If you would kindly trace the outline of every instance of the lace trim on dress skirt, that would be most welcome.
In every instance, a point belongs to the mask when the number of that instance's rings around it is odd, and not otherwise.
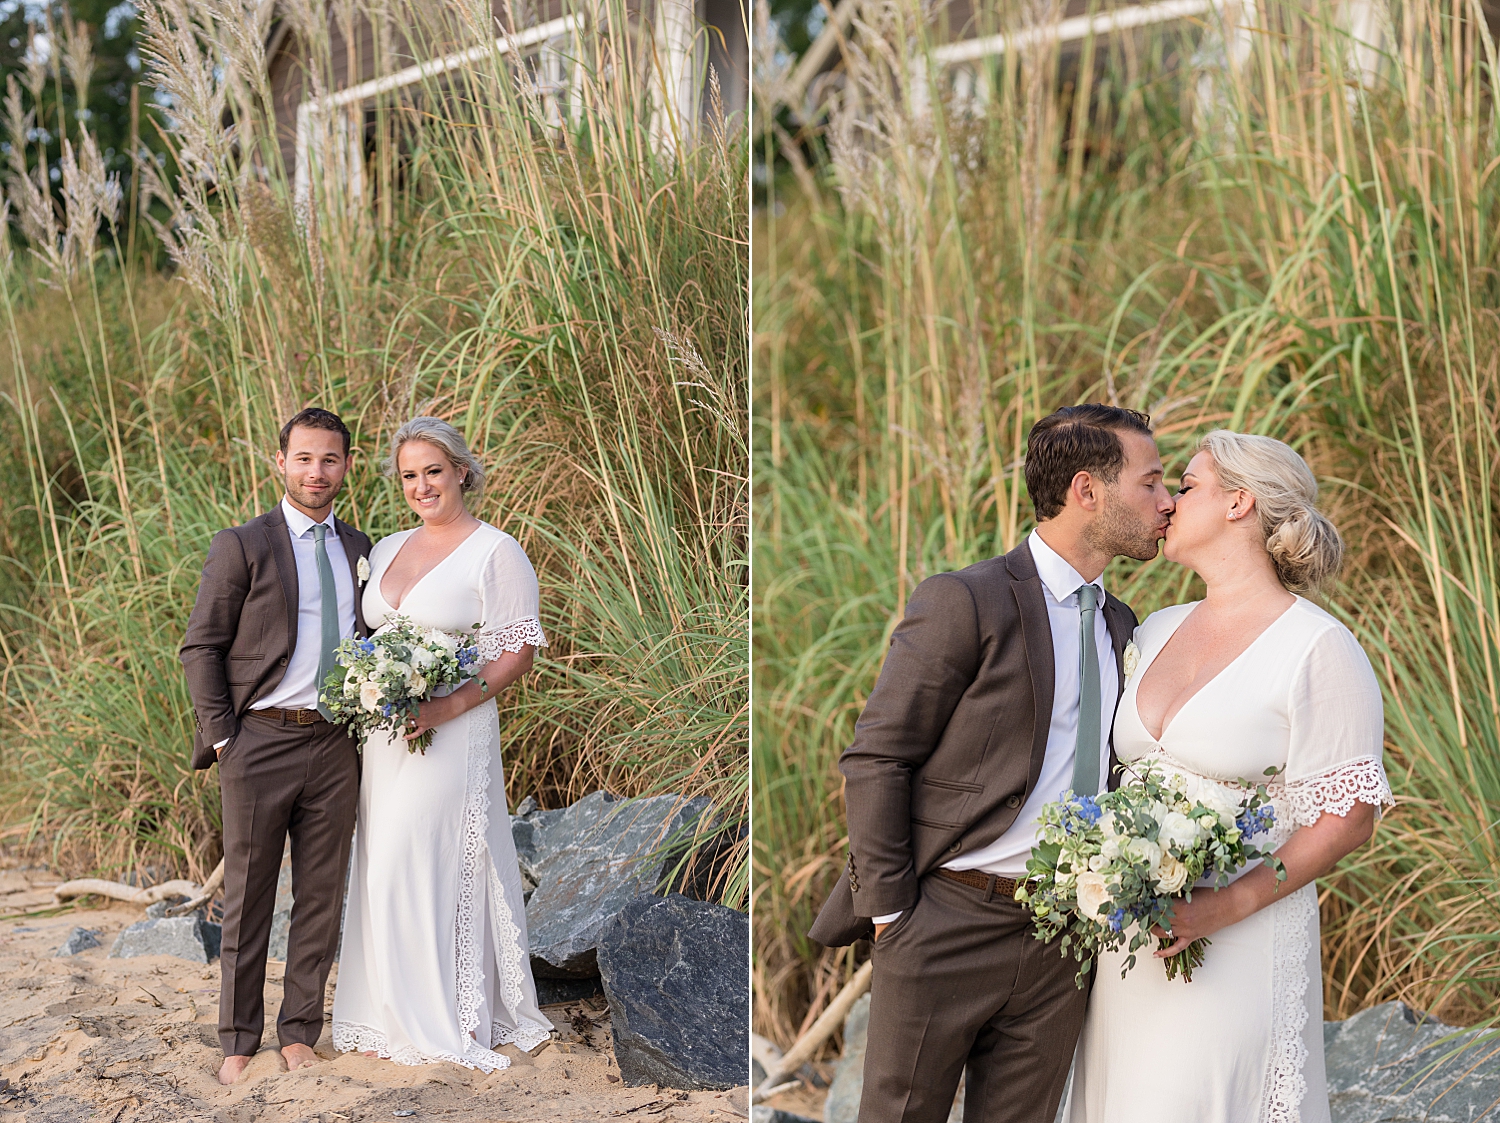
[[[356,1051],[373,1051],[380,1057],[401,1065],[416,1066],[446,1061],[489,1073],[509,1066],[510,1058],[483,1047],[471,1038],[467,1039],[464,1056],[459,1056],[442,1050],[428,1055],[410,1046],[392,1048],[385,1034],[371,1027],[351,1022],[334,1022],[332,1036],[335,1049],[341,1052]]]
[[[1342,816],[1346,816],[1357,802],[1373,804],[1378,814],[1384,806],[1394,805],[1395,799],[1380,761],[1372,757],[1344,763],[1311,776],[1285,783],[1285,799],[1292,817],[1298,825],[1313,825],[1323,813],[1329,812]]]
[[[493,661],[505,652],[517,652],[527,644],[537,647],[548,646],[539,622],[536,618],[526,618],[497,628],[480,630],[475,635],[475,641],[481,661]]]
[[[1308,958],[1311,952],[1311,933],[1317,917],[1316,887],[1309,885],[1273,906],[1272,989],[1272,1022],[1268,1065],[1263,1087],[1260,1123],[1301,1123],[1301,1105],[1307,1090],[1304,1068],[1309,1053],[1303,1036],[1307,1020]]]
[[[491,1021],[491,1046],[513,1042],[526,1052],[552,1037],[552,1025],[544,1027],[527,1019],[521,1012],[525,1000],[523,954],[519,930],[490,854],[487,862],[491,907],[491,928],[496,956],[502,1003],[516,1026],[508,1026],[499,1021]]]

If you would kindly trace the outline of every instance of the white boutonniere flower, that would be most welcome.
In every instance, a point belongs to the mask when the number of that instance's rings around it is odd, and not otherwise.
[[[1138,647],[1132,639],[1125,647],[1122,658],[1123,673],[1127,679],[1133,675],[1139,665],[1140,653]]]
[[[356,571],[359,584],[362,585],[370,579],[371,571],[367,556],[360,556],[357,562]]]

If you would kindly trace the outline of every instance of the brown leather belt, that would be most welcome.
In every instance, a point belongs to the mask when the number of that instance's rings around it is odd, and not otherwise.
[[[249,710],[248,714],[276,721],[301,725],[308,725],[325,722],[325,718],[315,709],[296,709],[264,708]]]
[[[1011,878],[983,873],[979,871],[956,871],[940,867],[935,872],[944,878],[955,881],[970,887],[986,891],[989,897],[1002,896],[1008,899],[1013,899],[1018,882]]]

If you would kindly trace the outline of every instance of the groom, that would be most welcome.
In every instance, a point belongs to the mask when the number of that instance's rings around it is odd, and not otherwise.
[[[333,516],[332,507],[350,464],[348,429],[333,412],[306,408],[283,426],[276,463],[286,494],[277,508],[214,536],[179,657],[186,669],[196,728],[192,762],[196,769],[219,763],[225,869],[219,1034],[225,1058],[217,1076],[222,1084],[233,1084],[260,1046],[264,1027],[264,979],[275,892],[285,841],[290,832],[294,896],[278,1034],[289,1070],[318,1061],[312,1049],[323,1028],[324,988],[337,949],[344,885],[356,812],[360,769],[355,743],[318,703],[318,688],[333,664],[333,649],[341,639],[366,632],[359,600],[371,545],[367,536]]]
[[[1076,962],[1032,937],[1028,914],[1012,898],[1035,838],[1037,812],[1067,788],[1096,795],[1110,779],[1112,719],[1123,684],[1123,652],[1137,621],[1130,609],[1104,590],[1101,574],[1113,556],[1153,559],[1173,508],[1147,416],[1113,406],[1085,405],[1062,408],[1035,424],[1028,437],[1024,474],[1039,526],[1007,555],[927,579],[914,590],[849,747],[842,756],[850,846],[848,865],[809,934],[829,947],[873,937],[874,971],[859,1123],[943,1123],[966,1070],[965,1119],[995,1123],[1052,1123],[1084,1017],[1086,994],[1075,987]]]

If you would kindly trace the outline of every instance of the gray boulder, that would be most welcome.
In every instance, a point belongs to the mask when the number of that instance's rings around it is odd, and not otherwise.
[[[532,812],[522,832],[527,852],[521,863],[538,886],[526,906],[533,972],[541,977],[582,978],[598,974],[596,947],[600,930],[634,898],[655,891],[689,840],[709,801],[701,798],[686,800],[670,795],[624,801],[606,792],[596,792],[557,812]]]
[[[171,955],[200,963],[208,963],[219,954],[222,930],[221,925],[207,921],[201,909],[185,917],[167,917],[162,914],[170,903],[161,901],[147,909],[147,918],[128,927],[119,934],[108,955],[113,958],[129,958],[152,955]]]
[[[1390,1002],[1361,1012],[1344,1021],[1324,1023],[1324,1041],[1330,1103],[1334,1123],[1468,1123],[1482,1118],[1500,1099],[1500,1052],[1494,1031],[1462,1030],[1429,1019],[1400,1002]]]
[[[102,946],[98,938],[100,933],[96,930],[74,927],[56,953],[58,957],[78,955],[82,951]]]
[[[686,1090],[725,1089],[743,1085],[748,1079],[749,999],[748,971],[749,925],[745,914],[675,894],[667,897],[641,895],[624,906],[599,935],[598,961],[609,1006],[615,1056],[625,1085],[655,1084]]]

